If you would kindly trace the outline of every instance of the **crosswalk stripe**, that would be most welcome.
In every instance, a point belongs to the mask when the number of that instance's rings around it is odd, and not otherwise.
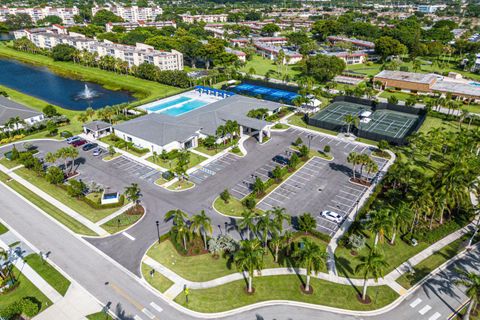
[[[410,307],[414,308],[423,301],[421,300],[423,299],[418,298],[410,304]]]
[[[425,306],[420,310],[419,311],[420,314],[423,315],[429,311],[429,310],[433,308],[429,305],[427,305]]]
[[[135,240],[135,238],[129,234],[125,232],[122,232],[122,236],[123,235],[129,239],[133,241]]]
[[[156,310],[156,311],[160,313],[161,311],[162,313],[163,309],[155,303],[153,301],[152,303],[151,301],[150,306]]]
[[[146,315],[151,319],[154,319],[155,317],[155,315],[150,311],[146,308],[142,309],[142,312]]]
[[[137,315],[134,315],[133,319],[134,317],[134,320],[144,320],[142,318]]]
[[[436,319],[440,318],[441,314],[437,312],[428,319],[430,320],[438,320]]]

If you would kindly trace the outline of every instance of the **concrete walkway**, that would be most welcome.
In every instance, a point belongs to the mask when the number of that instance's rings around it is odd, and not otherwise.
[[[104,236],[109,235],[109,233],[91,221],[69,207],[48,194],[39,188],[29,182],[12,171],[8,169],[2,165],[0,165],[0,170],[9,175],[13,179],[20,183],[28,189],[34,193],[59,209],[74,219],[78,221],[99,235]],[[26,201],[29,202],[29,201],[19,194],[12,189],[16,194]]]
[[[102,219],[95,223],[96,225],[100,226],[105,223],[111,220],[120,215],[132,207],[133,207],[134,203],[132,202],[131,202],[126,205],[122,207],[118,210],[110,215]]]

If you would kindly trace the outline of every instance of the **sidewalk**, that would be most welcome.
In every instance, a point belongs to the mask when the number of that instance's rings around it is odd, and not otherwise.
[[[20,183],[34,193],[52,204],[74,219],[78,221],[96,233],[101,236],[109,235],[109,233],[102,228],[97,225],[93,222],[84,217],[69,207],[59,201],[45,192],[24,179],[2,165],[0,165],[0,170],[9,175],[13,179]],[[25,201],[29,202],[27,198]],[[19,196],[24,199],[20,194]],[[11,190],[16,193],[13,189]]]

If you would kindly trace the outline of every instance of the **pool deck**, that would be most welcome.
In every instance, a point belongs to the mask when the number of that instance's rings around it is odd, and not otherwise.
[[[137,108],[145,111],[149,113],[160,113],[173,108],[177,108],[182,106],[183,104],[191,102],[195,100],[205,102],[207,105],[218,101],[222,99],[221,97],[218,97],[200,93],[194,90],[186,92],[182,93],[166,98],[154,101],[144,105],[138,106]],[[188,98],[192,100],[186,100],[161,109],[156,111],[150,111],[149,109],[178,99],[183,97]]]

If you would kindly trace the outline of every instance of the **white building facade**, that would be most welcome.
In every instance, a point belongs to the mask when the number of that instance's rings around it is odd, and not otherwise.
[[[104,9],[110,11],[124,20],[128,22],[149,21],[154,21],[158,15],[163,15],[163,10],[160,6],[150,7],[144,7],[132,6],[128,7],[122,6],[118,6],[102,7],[96,6],[92,8],[92,15],[94,15],[99,11]]]
[[[179,16],[181,17],[183,22],[188,23],[202,22],[209,23],[227,22],[227,19],[228,15],[226,14],[206,15],[194,15],[184,14]]]
[[[79,14],[79,10],[76,6],[69,8],[64,7],[60,8],[54,7],[32,8],[18,8],[0,7],[0,21],[5,21],[8,14],[9,15],[15,15],[21,13],[28,14],[36,24],[37,20],[41,20],[48,16],[57,16],[62,19],[64,24],[74,24],[74,16]]]

